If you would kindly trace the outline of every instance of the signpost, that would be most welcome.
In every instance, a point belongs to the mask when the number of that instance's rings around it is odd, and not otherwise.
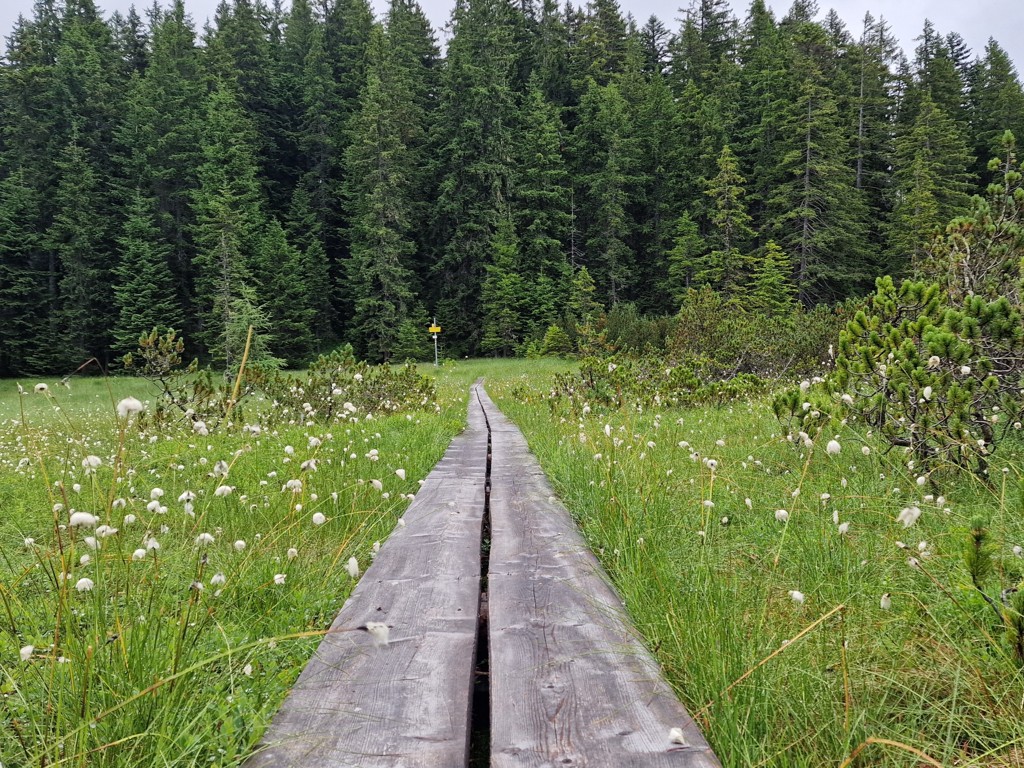
[[[432,335],[434,341],[435,361],[435,367],[438,367],[438,335],[442,329],[437,323],[435,316],[433,323],[429,328],[429,331]]]

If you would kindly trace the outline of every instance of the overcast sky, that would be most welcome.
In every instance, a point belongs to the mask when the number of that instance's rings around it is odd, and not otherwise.
[[[865,12],[886,18],[909,57],[913,56],[914,40],[920,33],[925,17],[930,18],[939,32],[959,31],[976,55],[982,54],[987,40],[993,36],[1013,59],[1019,70],[1024,60],[1024,2],[1019,0],[850,0],[820,0],[822,15],[833,6],[845,21],[856,38],[859,34]],[[652,14],[656,15],[672,30],[678,29],[679,5],[687,6],[690,0],[620,0],[624,13],[631,12],[641,24]],[[31,15],[33,0],[0,0],[0,28],[6,36],[20,13]],[[419,0],[437,28],[446,22],[453,4],[452,0]],[[218,0],[186,0],[186,6],[199,28],[213,12]],[[134,0],[97,0],[107,14],[117,10],[126,11]],[[791,0],[769,0],[769,4],[779,17],[790,6]],[[733,9],[741,19],[746,15],[750,0],[732,0]],[[135,0],[140,10],[149,6],[152,0]],[[373,0],[378,9],[384,7],[386,0]]]

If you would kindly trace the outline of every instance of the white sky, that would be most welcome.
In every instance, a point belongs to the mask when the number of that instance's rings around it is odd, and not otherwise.
[[[925,18],[930,18],[939,32],[959,31],[976,55],[982,54],[987,40],[993,36],[1010,55],[1019,68],[1024,64],[1024,1],[1011,0],[876,0],[819,0],[823,15],[831,6],[836,9],[856,38],[859,34],[864,14],[868,11],[887,20],[908,56],[912,58],[915,45],[914,40],[920,33]],[[678,29],[679,7],[688,5],[690,0],[620,0],[624,13],[631,12],[641,24],[652,14],[656,15],[672,30]],[[7,36],[19,14],[31,15],[33,0],[0,0],[0,30]],[[440,27],[447,21],[454,0],[420,0],[436,27]],[[218,0],[186,0],[186,7],[199,28],[212,14]],[[126,11],[133,0],[96,0],[105,12]],[[778,17],[785,13],[792,0],[767,0]],[[735,13],[743,20],[749,7],[749,0],[731,0]],[[135,0],[140,13],[151,4],[151,0]],[[378,9],[383,7],[384,0],[373,0]]]

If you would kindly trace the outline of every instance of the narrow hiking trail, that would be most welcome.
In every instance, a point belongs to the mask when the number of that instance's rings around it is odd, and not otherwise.
[[[264,736],[262,750],[247,762],[247,768],[298,766],[445,766],[489,765],[499,768],[555,766],[614,768],[677,766],[708,768],[720,765],[631,624],[622,603],[564,507],[558,501],[520,431],[499,411],[479,382],[471,387],[467,428],[455,438],[349,598]],[[365,631],[370,621],[388,625],[387,643]]]

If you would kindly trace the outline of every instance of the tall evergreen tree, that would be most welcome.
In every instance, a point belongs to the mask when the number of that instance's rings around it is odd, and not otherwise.
[[[923,256],[932,237],[953,217],[965,213],[969,204],[970,168],[973,160],[953,121],[925,93],[910,133],[897,137],[895,145],[894,194],[895,199],[889,225],[889,245],[892,255],[901,260]]]
[[[481,321],[480,289],[486,264],[490,261],[492,235],[510,196],[512,131],[514,124],[514,96],[509,83],[514,59],[507,5],[501,0],[473,0],[456,7],[453,17],[454,35],[449,46],[440,104],[435,113],[434,137],[438,155],[447,159],[434,210],[434,231],[440,236],[431,282],[434,286],[436,314],[447,324],[453,349],[460,354],[479,348]]]
[[[140,335],[159,327],[162,333],[170,329],[180,331],[184,326],[184,315],[169,264],[171,249],[162,238],[155,221],[155,202],[138,191],[130,201],[123,230],[119,239],[120,259],[114,271],[114,292],[118,314],[112,329],[114,351],[124,354],[135,351]]]
[[[518,261],[518,241],[511,218],[503,218],[498,222],[492,242],[493,258],[487,266],[481,292],[481,299],[483,307],[483,332],[481,346],[482,352],[505,356],[513,355],[524,333],[523,309],[526,302],[526,292]]]
[[[260,297],[254,293],[252,265],[266,221],[262,200],[255,148],[255,131],[231,85],[220,83],[206,102],[206,121],[202,148],[204,161],[199,170],[199,185],[195,190],[193,203],[197,218],[193,233],[196,249],[192,267],[195,281],[195,309],[199,322],[197,338],[213,361],[231,370],[241,357],[242,349],[238,344],[237,318],[260,306]]]
[[[381,27],[376,27],[371,36],[368,81],[361,98],[360,110],[353,119],[352,142],[346,155],[347,203],[351,218],[351,256],[349,278],[354,306],[352,341],[371,359],[388,361],[396,349],[400,326],[410,318],[416,286],[409,263],[416,247],[408,235],[411,222],[410,190],[408,185],[409,153],[403,140],[402,107],[410,102],[411,92],[404,72],[396,63],[389,39]]]

